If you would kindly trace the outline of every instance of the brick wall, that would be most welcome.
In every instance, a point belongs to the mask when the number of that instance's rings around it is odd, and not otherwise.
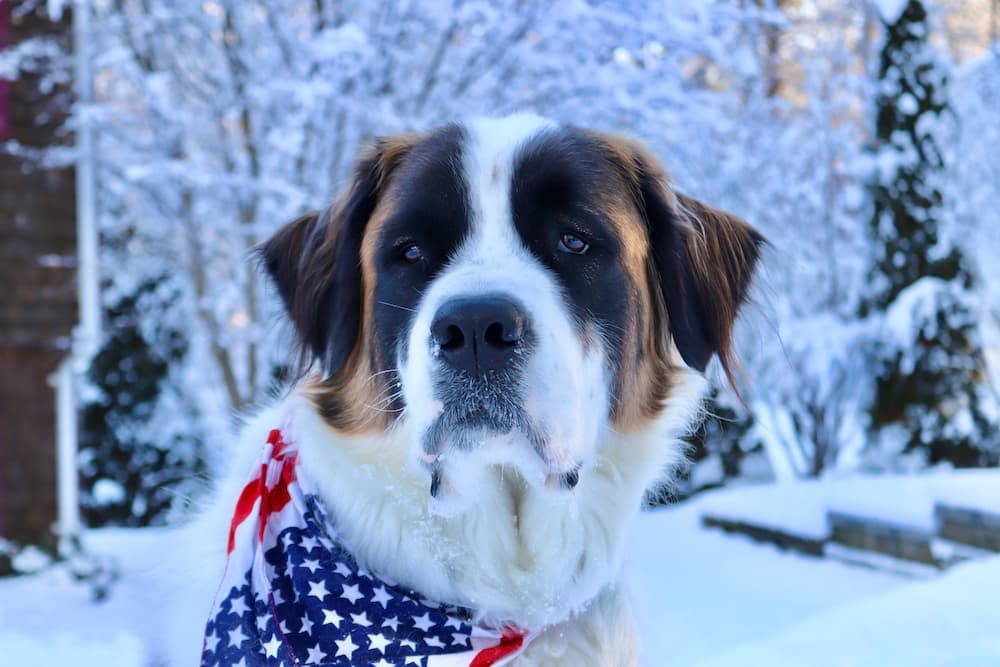
[[[46,376],[54,370],[63,355],[57,351],[26,347],[0,346],[0,424],[4,425],[0,453],[0,535],[21,542],[46,542],[56,515],[54,426],[55,414],[53,393],[46,381]]]
[[[39,149],[71,139],[62,128],[71,99],[71,82],[63,62],[33,62],[33,71],[8,84],[7,137],[0,137],[0,321],[0,536],[26,541],[46,541],[56,516],[54,392],[46,380],[67,350],[70,333],[76,318],[74,176],[72,168],[45,166],[39,163]],[[45,3],[0,1],[0,12],[5,12],[8,46],[13,46],[25,40],[40,37],[51,39],[68,48],[72,25],[67,12],[58,23],[43,15]]]

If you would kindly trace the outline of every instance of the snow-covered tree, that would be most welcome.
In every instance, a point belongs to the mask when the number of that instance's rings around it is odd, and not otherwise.
[[[156,329],[182,332],[188,344],[163,386],[196,398],[206,439],[229,437],[230,413],[263,400],[287,360],[287,345],[273,325],[276,302],[258,280],[249,257],[251,249],[288,219],[329,202],[362,144],[376,134],[421,129],[458,118],[530,109],[567,122],[643,137],[663,156],[681,186],[708,196],[717,169],[704,151],[721,127],[731,129],[740,104],[742,63],[752,56],[745,44],[731,49],[732,36],[781,19],[770,10],[701,2],[608,4],[523,2],[515,0],[357,4],[350,6],[328,0],[212,1],[183,0],[165,5],[136,0],[103,0],[96,5],[97,98],[104,271],[108,308],[135,295],[145,283],[166,275],[179,294],[174,302],[140,312]]]
[[[192,335],[191,364],[216,408],[240,409],[261,399],[282,356],[274,354],[265,300],[247,258],[252,247],[301,210],[325,206],[365,140],[376,134],[421,128],[470,115],[532,108],[562,120],[650,137],[673,150],[669,160],[682,170],[697,165],[698,143],[717,112],[706,113],[698,99],[706,92],[685,79],[682,66],[688,59],[726,56],[719,34],[748,16],[694,2],[665,7],[653,2],[625,7],[515,1],[357,5],[302,0],[181,2],[158,6],[136,0],[99,3],[96,31],[101,130],[101,173],[104,234],[114,240],[105,258],[113,285],[109,298],[117,298],[145,276],[169,274],[179,278],[184,296],[170,314]]]
[[[855,352],[858,338],[857,309],[865,271],[863,259],[869,245],[862,215],[864,166],[860,159],[867,136],[863,103],[870,87],[865,77],[873,17],[866,3],[821,2],[790,4],[770,20],[786,23],[776,45],[769,30],[743,32],[754,56],[741,67],[742,101],[728,121],[718,122],[705,162],[716,166],[715,173],[696,182],[703,196],[745,217],[762,230],[773,246],[764,261],[755,301],[738,333],[747,382],[742,388],[749,410],[733,400],[727,400],[738,421],[753,420],[740,444],[745,451],[763,445],[779,479],[821,474],[832,468],[853,467],[866,438],[863,427],[866,370]],[[773,95],[774,66],[767,63],[776,56],[783,81]]]
[[[878,436],[881,455],[915,451],[932,462],[947,461],[964,467],[998,462],[995,400],[986,383],[986,367],[979,337],[974,279],[960,245],[947,233],[941,188],[944,165],[938,142],[941,124],[948,121],[945,71],[929,42],[929,15],[921,0],[908,0],[896,17],[887,20],[880,57],[876,120],[875,177],[871,187],[872,201],[873,268],[862,312],[882,322],[871,348],[877,374],[871,409],[871,430]]]
[[[167,276],[177,299],[138,314],[155,330],[182,332],[186,352],[163,381],[164,389],[194,397],[202,416],[191,418],[208,440],[227,437],[231,413],[266,399],[288,356],[273,297],[258,281],[248,257],[251,248],[289,218],[329,203],[362,144],[376,134],[420,129],[458,118],[528,109],[571,123],[629,134],[648,143],[664,160],[678,189],[731,211],[760,228],[772,243],[757,299],[760,314],[739,332],[745,369],[744,405],[720,385],[714,408],[728,420],[708,426],[703,455],[720,460],[724,476],[740,472],[738,460],[748,451],[766,450],[781,476],[803,476],[861,464],[872,370],[858,350],[872,335],[858,316],[866,289],[872,240],[865,218],[863,145],[872,138],[865,107],[872,86],[874,18],[870,0],[737,3],[705,0],[549,3],[518,0],[347,4],[329,0],[183,0],[159,4],[141,0],[97,0],[94,39],[99,56],[97,81],[102,234],[108,308],[135,294],[149,281]],[[171,398],[156,410],[178,410]]]

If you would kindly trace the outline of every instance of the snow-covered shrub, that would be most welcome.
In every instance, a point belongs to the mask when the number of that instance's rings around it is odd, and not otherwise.
[[[868,93],[864,37],[871,31],[873,17],[838,3],[823,2],[787,9],[773,57],[781,59],[782,95],[775,94],[766,56],[744,62],[742,100],[730,120],[715,120],[714,135],[700,161],[715,168],[697,181],[700,194],[755,224],[769,240],[753,300],[737,333],[745,380],[740,389],[750,409],[746,417],[751,422],[740,442],[743,452],[763,445],[778,479],[819,474],[857,459],[853,453],[865,442],[858,423],[863,419],[866,390],[863,369],[856,368],[857,306],[864,279],[868,241],[863,217],[864,201],[862,147],[866,137],[864,102]],[[771,44],[767,35],[748,31],[739,38],[758,45],[751,53]]]
[[[688,465],[681,469],[678,476],[665,491],[661,500],[673,500],[683,498],[703,490],[721,486],[730,480],[748,476],[744,466],[748,456],[761,452],[759,443],[753,442],[746,436],[753,423],[751,416],[729,388],[712,387],[705,404],[705,417],[689,437]]]
[[[866,444],[864,405],[870,394],[870,370],[858,351],[866,330],[859,322],[828,312],[821,312],[814,317],[787,318],[782,327],[780,345],[763,347],[755,361],[758,374],[754,384],[766,390],[757,392],[750,407],[755,419],[746,439],[759,441],[768,453],[775,477],[782,480],[821,475],[832,470],[856,468]]]
[[[144,281],[106,310],[108,333],[88,372],[90,398],[83,407],[79,462],[82,482],[81,503],[83,516],[90,525],[147,525],[164,523],[184,507],[188,494],[197,489],[198,475],[204,468],[203,444],[198,412],[187,397],[179,394],[175,374],[185,360],[189,343],[183,330],[147,320],[143,313],[171,307],[178,297],[176,289],[165,277]]]

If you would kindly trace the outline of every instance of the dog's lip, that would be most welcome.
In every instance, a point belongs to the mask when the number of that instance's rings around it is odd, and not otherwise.
[[[431,497],[436,498],[440,492],[442,481],[442,474],[440,466],[434,466],[431,471],[430,493]]]
[[[504,431],[491,425],[486,426],[475,420],[459,420],[453,423],[454,429],[453,433],[455,441],[474,446],[504,447],[516,443],[519,437],[530,437],[525,431],[517,426],[503,425]],[[435,430],[435,426],[438,420],[434,420],[424,431],[421,440],[420,450],[417,455],[420,462],[430,465],[443,458],[443,453],[451,448],[453,444],[447,434],[436,434],[432,437],[427,436]],[[470,433],[474,437],[467,437]]]
[[[544,482],[546,487],[552,489],[560,489],[571,490],[575,488],[579,483],[582,464],[577,464],[568,470],[560,471],[551,471],[547,473]]]

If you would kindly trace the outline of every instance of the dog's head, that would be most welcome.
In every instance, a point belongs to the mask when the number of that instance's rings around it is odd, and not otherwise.
[[[511,464],[531,483],[572,489],[583,466],[593,459],[606,428],[625,433],[644,428],[660,416],[677,377],[690,369],[703,372],[713,354],[731,372],[731,332],[759,253],[762,237],[745,223],[672,190],[660,165],[635,142],[551,123],[532,115],[446,126],[430,133],[380,139],[360,159],[350,188],[329,210],[292,221],[261,248],[263,260],[285,303],[314,374],[312,394],[323,417],[340,432],[359,434],[407,425],[413,462],[427,472],[432,495],[467,495],[490,469]]]

